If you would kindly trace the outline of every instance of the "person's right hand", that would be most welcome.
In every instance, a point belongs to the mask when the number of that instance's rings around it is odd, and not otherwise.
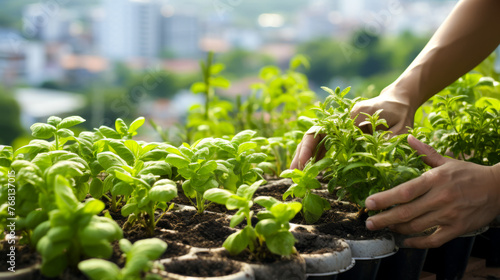
[[[378,110],[382,109],[383,110],[380,114],[380,118],[386,120],[388,127],[379,127],[376,129],[382,129],[390,131],[395,135],[403,134],[408,132],[408,127],[413,127],[415,113],[417,108],[413,108],[412,104],[410,104],[409,97],[407,93],[393,89],[391,85],[383,90],[379,96],[366,100],[361,101],[354,105],[351,111],[351,118],[357,117],[355,121],[358,126],[361,122],[365,121],[366,117],[363,113],[366,113],[372,115]],[[371,125],[366,125],[359,127],[366,133],[372,133]]]
[[[410,103],[410,97],[408,93],[397,89],[394,85],[390,85],[383,90],[379,96],[358,102],[353,108],[350,115],[354,119],[357,115],[356,122],[357,126],[366,119],[366,116],[360,113],[374,114],[378,109],[383,109],[379,117],[386,120],[389,128],[381,127],[378,129],[386,129],[396,135],[409,132],[407,127],[413,127],[414,115],[419,104],[414,105]],[[303,169],[308,160],[312,157],[318,143],[323,139],[324,135],[319,134],[316,138],[313,133],[306,133],[298,147],[289,169]],[[362,126],[361,129],[366,133],[371,133],[371,126]],[[320,158],[325,153],[324,148],[320,147],[318,152]]]

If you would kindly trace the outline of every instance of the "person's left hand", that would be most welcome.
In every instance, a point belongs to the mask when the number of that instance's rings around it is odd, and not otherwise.
[[[437,225],[437,230],[429,236],[409,238],[405,240],[405,246],[419,248],[427,248],[438,247],[450,240],[461,235],[478,229],[490,223],[500,212],[500,165],[490,166],[483,166],[468,162],[461,161],[441,156],[431,147],[421,142],[411,135],[407,138],[409,145],[420,154],[427,155],[422,158],[424,162],[433,168],[419,177],[384,192],[372,195],[366,199],[365,204],[368,210],[381,210],[394,206],[390,209],[368,218],[366,222],[367,229],[374,230],[386,228],[408,235],[422,232]]]

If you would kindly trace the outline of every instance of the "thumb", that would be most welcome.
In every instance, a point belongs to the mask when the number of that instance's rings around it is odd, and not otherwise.
[[[416,138],[412,135],[409,135],[407,140],[410,146],[415,150],[416,150],[419,155],[423,155],[422,160],[428,165],[433,168],[442,165],[447,162],[447,159],[441,155],[433,148],[429,145],[422,142]]]

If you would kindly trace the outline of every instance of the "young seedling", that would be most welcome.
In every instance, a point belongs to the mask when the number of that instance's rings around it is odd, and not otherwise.
[[[221,204],[226,205],[228,210],[238,209],[237,213],[231,218],[230,224],[231,228],[236,226],[246,219],[247,225],[241,230],[230,235],[226,240],[223,245],[230,254],[236,255],[247,249],[254,258],[261,260],[268,259],[273,254],[287,257],[295,252],[294,244],[295,240],[289,229],[289,222],[301,210],[301,204],[296,202],[288,203],[282,203],[270,197],[259,197],[254,200],[252,199],[255,192],[264,181],[260,180],[251,185],[243,185],[238,188],[235,194],[227,190],[215,188],[206,191],[204,197],[208,200]],[[253,205],[254,201],[268,210],[258,214],[259,221],[254,229],[251,222],[254,212],[250,209]]]
[[[308,224],[312,224],[319,220],[325,210],[330,209],[330,203],[325,199],[311,192],[314,189],[321,188],[321,185],[316,177],[320,174],[320,172],[329,167],[333,164],[333,160],[329,158],[325,158],[315,163],[309,162],[304,168],[303,170],[293,169],[295,170],[286,170],[281,173],[280,177],[292,179],[294,183],[290,187],[283,195],[283,200],[285,200],[289,195],[302,198],[302,212],[304,218]]]
[[[200,63],[203,77],[203,81],[194,83],[191,87],[191,91],[196,94],[203,94],[205,98],[204,106],[199,104],[192,106],[189,110],[187,119],[188,121],[186,126],[187,130],[187,137],[186,142],[190,143],[203,138],[210,137],[221,137],[224,135],[233,135],[235,130],[232,119],[229,115],[232,110],[232,105],[229,101],[219,100],[215,93],[215,88],[227,88],[231,85],[227,79],[220,75],[220,72],[224,70],[225,66],[219,63],[214,63],[213,52],[209,52],[206,61],[201,61]]]
[[[44,222],[37,226],[33,233],[32,239],[32,243],[37,249],[42,258],[41,273],[48,277],[54,277],[62,273],[67,266],[75,268],[82,257],[107,258],[111,257],[112,251],[111,242],[122,238],[122,232],[119,226],[111,219],[97,216],[104,208],[104,203],[98,200],[89,200],[85,204],[81,204],[74,195],[69,181],[60,175],[56,175],[54,183],[56,209],[49,212],[49,220]]]
[[[406,142],[407,135],[401,135],[390,138],[388,131],[377,130],[387,126],[386,120],[380,118],[381,109],[372,115],[364,114],[351,118],[351,110],[359,99],[350,100],[344,96],[349,92],[349,88],[342,91],[338,88],[334,91],[327,88],[322,88],[331,94],[315,109],[318,116],[317,124],[318,128],[317,133],[326,134],[321,143],[327,150],[325,157],[333,159],[333,163],[325,174],[325,178],[329,179],[328,188],[330,192],[336,192],[339,199],[345,198],[358,205],[361,214],[364,210],[364,201],[369,195],[386,190],[418,176],[426,170],[417,153],[411,149]],[[372,134],[364,134],[354,121],[363,116],[367,118],[358,125],[363,126],[370,126]]]
[[[177,148],[169,145],[166,149],[170,154],[166,157],[166,162],[177,168],[177,172],[185,180],[182,185],[185,195],[189,198],[195,198],[195,203],[191,202],[196,207],[199,214],[203,213],[206,207],[205,200],[203,194],[208,190],[219,186],[214,173],[217,170],[222,172],[229,173],[227,167],[220,162],[215,160],[214,157],[218,148],[212,144],[213,139],[206,138],[197,142],[191,146],[186,143]]]
[[[37,154],[31,161],[19,159],[13,160],[10,168],[3,169],[4,171],[6,183],[1,186],[0,204],[1,202],[0,212],[0,225],[8,224],[6,218],[16,218],[16,229],[23,243],[29,243],[33,230],[41,223],[48,219],[48,213],[52,210],[57,208],[55,196],[56,192],[54,188],[54,184],[56,176],[61,176],[65,178],[70,182],[71,190],[79,201],[85,199],[89,187],[87,182],[89,177],[88,167],[87,163],[75,154],[62,150],[59,150]],[[16,200],[8,201],[8,193],[12,194],[14,189],[16,196],[9,196]],[[9,177],[11,184],[14,188],[9,187]],[[15,181],[15,185],[11,182]]]
[[[37,123],[33,124],[30,128],[32,132],[33,137],[40,139],[47,139],[54,138],[54,142],[51,143],[51,147],[56,150],[61,150],[66,142],[70,140],[75,140],[73,132],[69,128],[84,122],[86,120],[78,116],[73,116],[62,119],[56,116],[52,116],[48,118],[47,123]]]
[[[140,117],[131,122],[128,127],[125,122],[121,118],[116,119],[115,124],[115,130],[107,126],[100,126],[99,129],[95,129],[95,131],[101,138],[116,139],[120,139],[127,140],[132,139],[133,136],[137,135],[137,131],[145,122],[145,117]]]
[[[114,263],[100,259],[91,259],[82,261],[78,264],[78,268],[88,277],[92,280],[160,280],[163,278],[158,275],[149,273],[154,266],[153,261],[159,258],[167,248],[167,244],[163,241],[157,238],[138,240],[133,245],[126,239],[121,239],[119,243],[121,249],[126,258],[125,266],[121,269]],[[144,272],[146,274],[143,278]]]
[[[259,168],[253,166],[265,161],[267,157],[266,154],[256,152],[257,143],[251,140],[256,133],[257,132],[250,130],[245,130],[234,136],[231,140],[227,140],[219,138],[213,140],[212,144],[219,149],[217,156],[219,159],[217,162],[226,166],[226,167],[233,172],[220,172],[222,173],[220,177],[221,184],[224,188],[235,192],[237,187],[243,184],[251,184],[259,179],[263,179],[262,176],[263,171]]]
[[[280,136],[284,135],[286,132],[298,129],[297,118],[303,116],[314,117],[314,115],[309,109],[313,106],[316,99],[315,93],[309,89],[307,77],[296,69],[302,65],[307,68],[310,66],[308,61],[303,55],[297,55],[291,59],[289,67],[284,73],[277,66],[268,66],[263,68],[260,72],[260,77],[264,82],[252,85],[253,93],[242,105],[239,111],[244,112],[246,116],[241,119],[246,120],[245,128],[258,129],[265,137]]]

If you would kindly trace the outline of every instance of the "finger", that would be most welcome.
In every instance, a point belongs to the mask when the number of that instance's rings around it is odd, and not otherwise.
[[[409,135],[407,140],[410,146],[415,150],[416,150],[419,155],[423,155],[422,160],[428,165],[434,168],[435,167],[442,165],[448,161],[448,159],[439,154],[436,150],[429,145],[422,142],[416,138],[412,135]]]
[[[297,147],[297,149],[296,150],[290,166],[290,169],[296,169],[298,168],[299,156],[301,153],[302,146],[303,142],[303,140],[302,140]]]
[[[440,214],[436,211],[429,211],[422,215],[418,216],[418,217],[407,222],[394,225],[390,229],[401,234],[408,235],[421,233],[428,229],[433,227],[437,225],[443,226],[449,223],[445,222],[443,224],[443,218],[438,215]]]
[[[311,158],[316,147],[321,140],[322,137],[319,136],[315,137],[314,134],[305,134],[302,140],[297,149],[297,152],[291,164],[290,169],[302,169],[307,161]]]
[[[368,210],[382,210],[394,205],[407,203],[426,193],[431,189],[432,185],[432,180],[430,179],[431,173],[427,172],[421,176],[406,182],[393,188],[389,190],[372,195],[367,198],[365,202],[365,205]]]
[[[452,227],[446,226],[439,226],[437,230],[432,234],[428,236],[409,238],[404,241],[404,247],[419,248],[423,249],[428,248],[435,248],[440,246],[458,236],[461,234],[455,231]]]
[[[431,219],[433,217],[428,217],[433,209],[428,205],[433,205],[433,202],[427,198],[423,199],[419,198],[409,203],[398,205],[395,207],[383,212],[368,218],[366,222],[366,227],[370,230],[377,230],[392,226],[392,230],[405,234],[417,233],[437,224]],[[432,224],[426,227],[424,224],[428,224],[428,223]],[[404,233],[400,231],[400,230],[406,231]],[[416,229],[410,228],[414,226]]]

